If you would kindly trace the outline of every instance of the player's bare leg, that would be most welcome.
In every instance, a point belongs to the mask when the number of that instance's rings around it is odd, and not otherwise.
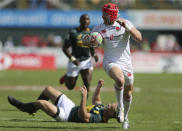
[[[70,77],[66,76],[65,83],[66,87],[70,90],[74,89],[78,76],[74,77]]]
[[[133,85],[129,85],[125,86],[124,94],[123,98],[124,96],[124,102],[123,100],[124,106],[124,116],[123,129],[128,129],[129,128],[128,113],[129,112],[132,100]]]
[[[92,71],[89,69],[84,69],[86,70],[82,70],[80,71],[82,79],[82,80],[87,89],[87,92],[89,92],[90,88],[90,82],[92,78]]]
[[[45,88],[43,92],[45,96],[49,98],[52,102],[53,103],[55,103],[57,99],[57,98],[63,93],[58,90],[50,86],[49,86]]]
[[[42,96],[43,96],[49,99],[54,103],[55,103],[58,98],[62,93],[54,88],[53,88],[49,86],[50,87],[46,87],[41,94],[36,102],[26,103],[24,103],[18,100],[11,96],[8,96],[8,99],[9,103],[17,108],[22,111],[31,114],[35,113],[38,109],[42,109],[44,111],[48,114],[52,116],[55,112],[55,110],[57,111],[56,105],[55,107],[52,107],[48,101],[43,99],[39,99],[41,95]],[[49,109],[47,106],[49,106],[50,105]]]
[[[123,100],[124,84],[125,82],[123,73],[119,67],[115,66],[113,66],[110,70],[109,74],[111,78],[115,81],[115,92],[118,104],[118,113],[117,118],[118,122],[123,122],[124,120],[124,111]]]
[[[43,111],[47,114],[53,117],[55,117],[55,116],[57,112],[57,106],[54,105],[48,101],[44,100],[37,100],[34,104],[34,105],[37,109],[41,109]]]

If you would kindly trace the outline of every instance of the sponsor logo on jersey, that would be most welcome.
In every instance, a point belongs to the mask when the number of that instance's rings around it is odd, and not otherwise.
[[[77,46],[84,48],[90,48],[87,46],[83,45],[82,36],[84,35],[81,34],[77,36]]]

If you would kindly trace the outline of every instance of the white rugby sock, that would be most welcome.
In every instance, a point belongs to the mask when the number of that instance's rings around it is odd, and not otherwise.
[[[123,102],[124,104],[124,120],[128,120],[128,113],[130,109],[130,107],[132,100],[132,95],[129,100],[129,101],[124,100]]]
[[[117,85],[115,85],[115,91],[116,97],[118,104],[118,108],[119,110],[123,110],[124,109],[123,102],[123,96],[124,88],[123,86],[121,90],[118,86],[117,88]]]

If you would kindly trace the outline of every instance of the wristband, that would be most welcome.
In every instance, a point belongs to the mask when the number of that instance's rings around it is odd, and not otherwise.
[[[70,59],[72,63],[74,61],[77,59],[73,56],[72,55]]]
[[[130,23],[126,23],[125,26],[126,30],[131,31],[131,30],[134,26],[131,24]]]

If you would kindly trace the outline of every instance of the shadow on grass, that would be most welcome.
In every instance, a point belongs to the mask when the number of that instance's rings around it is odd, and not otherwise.
[[[92,129],[96,129],[99,130],[97,129],[107,130],[120,129],[120,127],[113,126],[109,127],[102,127],[98,126],[88,127],[80,127],[82,126],[78,127],[69,127],[71,126],[65,127],[60,127],[62,126],[58,127],[51,127],[37,126],[25,126],[27,127],[21,126],[0,126],[0,128],[15,129],[19,129],[17,128],[23,129],[27,129],[27,128],[31,129],[29,128],[36,129],[67,129],[65,130],[71,129],[69,130],[73,129],[81,130],[85,129],[84,130]]]
[[[18,110],[16,109],[0,109],[1,112],[5,112],[10,111],[16,112]]]
[[[37,119],[32,118],[28,119],[2,119],[3,121],[16,122],[26,122],[24,121],[31,122],[45,122],[43,123],[48,122],[53,122],[57,123],[57,121],[53,120],[49,120]]]
[[[1,129],[10,129],[8,130],[18,129],[22,130],[27,129],[35,129],[39,130],[43,129],[47,130],[52,129],[50,130],[56,129],[54,130],[58,129],[67,130],[99,130],[97,129],[102,130],[119,130],[121,127],[117,125],[116,126],[110,125],[112,126],[100,126],[96,124],[94,124],[91,126],[92,123],[89,123],[88,126],[83,125],[83,126],[78,123],[78,125],[76,125],[70,126],[69,123],[67,127],[66,125],[62,123],[63,124],[62,126],[60,122],[60,125],[56,125],[56,127],[54,126],[39,126],[35,125],[37,126],[28,125],[30,126],[26,125],[6,125],[0,126]],[[34,119],[6,119],[8,120],[4,120],[2,121],[17,122],[26,122],[24,121],[31,122],[52,123],[58,123],[57,121],[51,120]]]

